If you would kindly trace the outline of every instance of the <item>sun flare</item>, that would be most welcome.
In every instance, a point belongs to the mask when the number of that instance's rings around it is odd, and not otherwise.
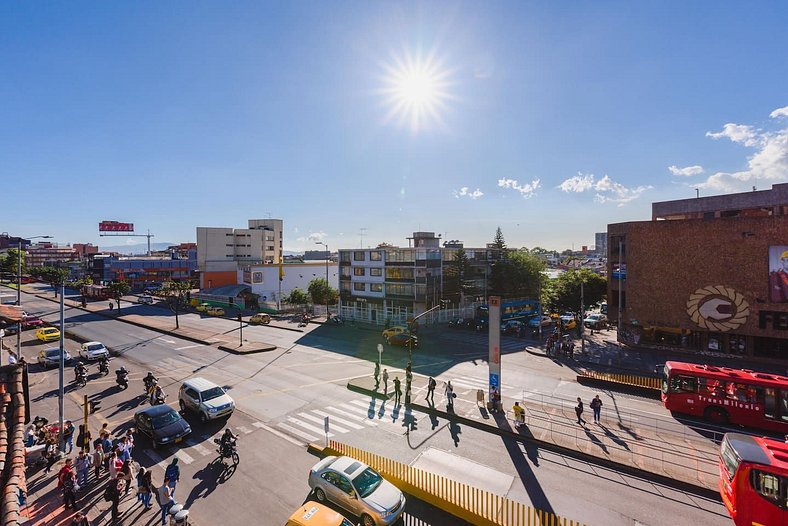
[[[431,54],[425,58],[405,54],[404,57],[395,57],[391,63],[383,65],[386,72],[384,79],[385,87],[381,90],[385,97],[385,103],[388,108],[386,122],[395,121],[402,125],[407,125],[415,133],[432,126],[443,125],[442,117],[447,108],[447,102],[453,98],[448,90],[450,85],[449,73]]]

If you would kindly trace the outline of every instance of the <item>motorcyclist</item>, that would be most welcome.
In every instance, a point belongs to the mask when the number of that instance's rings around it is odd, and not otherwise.
[[[81,377],[87,378],[87,370],[84,364],[80,361],[76,363],[74,369],[75,381],[79,381]]]
[[[220,439],[220,447],[222,456],[230,456],[232,449],[235,445],[240,435],[233,434],[230,428],[226,428],[224,433]]]
[[[164,404],[167,397],[166,393],[165,393],[160,385],[157,385],[151,394],[150,399],[150,405],[157,405]]]
[[[100,361],[99,364],[99,371],[102,372],[108,372],[109,368],[109,359],[107,356],[103,356]]]
[[[149,370],[146,377],[143,378],[144,385],[145,387],[146,393],[151,394],[153,387],[157,384],[158,380]]]

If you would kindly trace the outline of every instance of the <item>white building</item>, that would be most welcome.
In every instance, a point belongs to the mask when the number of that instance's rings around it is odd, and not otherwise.
[[[280,282],[280,265],[244,265],[238,269],[237,282],[251,287],[251,292],[258,295],[260,305],[276,308],[282,297],[288,295],[293,289],[298,288],[306,292],[311,281],[317,278],[326,278],[326,269],[328,273],[328,281],[331,287],[338,289],[339,284],[338,273],[338,263],[334,261],[324,261],[290,262],[281,265],[282,277]]]

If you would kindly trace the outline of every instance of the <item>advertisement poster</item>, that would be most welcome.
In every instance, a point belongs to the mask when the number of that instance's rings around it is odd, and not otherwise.
[[[788,303],[788,245],[769,246],[769,299],[771,303]]]

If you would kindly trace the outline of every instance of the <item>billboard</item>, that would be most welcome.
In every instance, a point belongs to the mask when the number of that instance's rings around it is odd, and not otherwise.
[[[769,289],[769,298],[771,303],[784,303],[788,302],[788,245],[778,245],[774,246],[770,246],[768,254],[769,258],[769,277],[768,281]]]
[[[134,232],[134,225],[131,223],[126,223],[114,221],[103,221],[99,223],[99,232]]]

